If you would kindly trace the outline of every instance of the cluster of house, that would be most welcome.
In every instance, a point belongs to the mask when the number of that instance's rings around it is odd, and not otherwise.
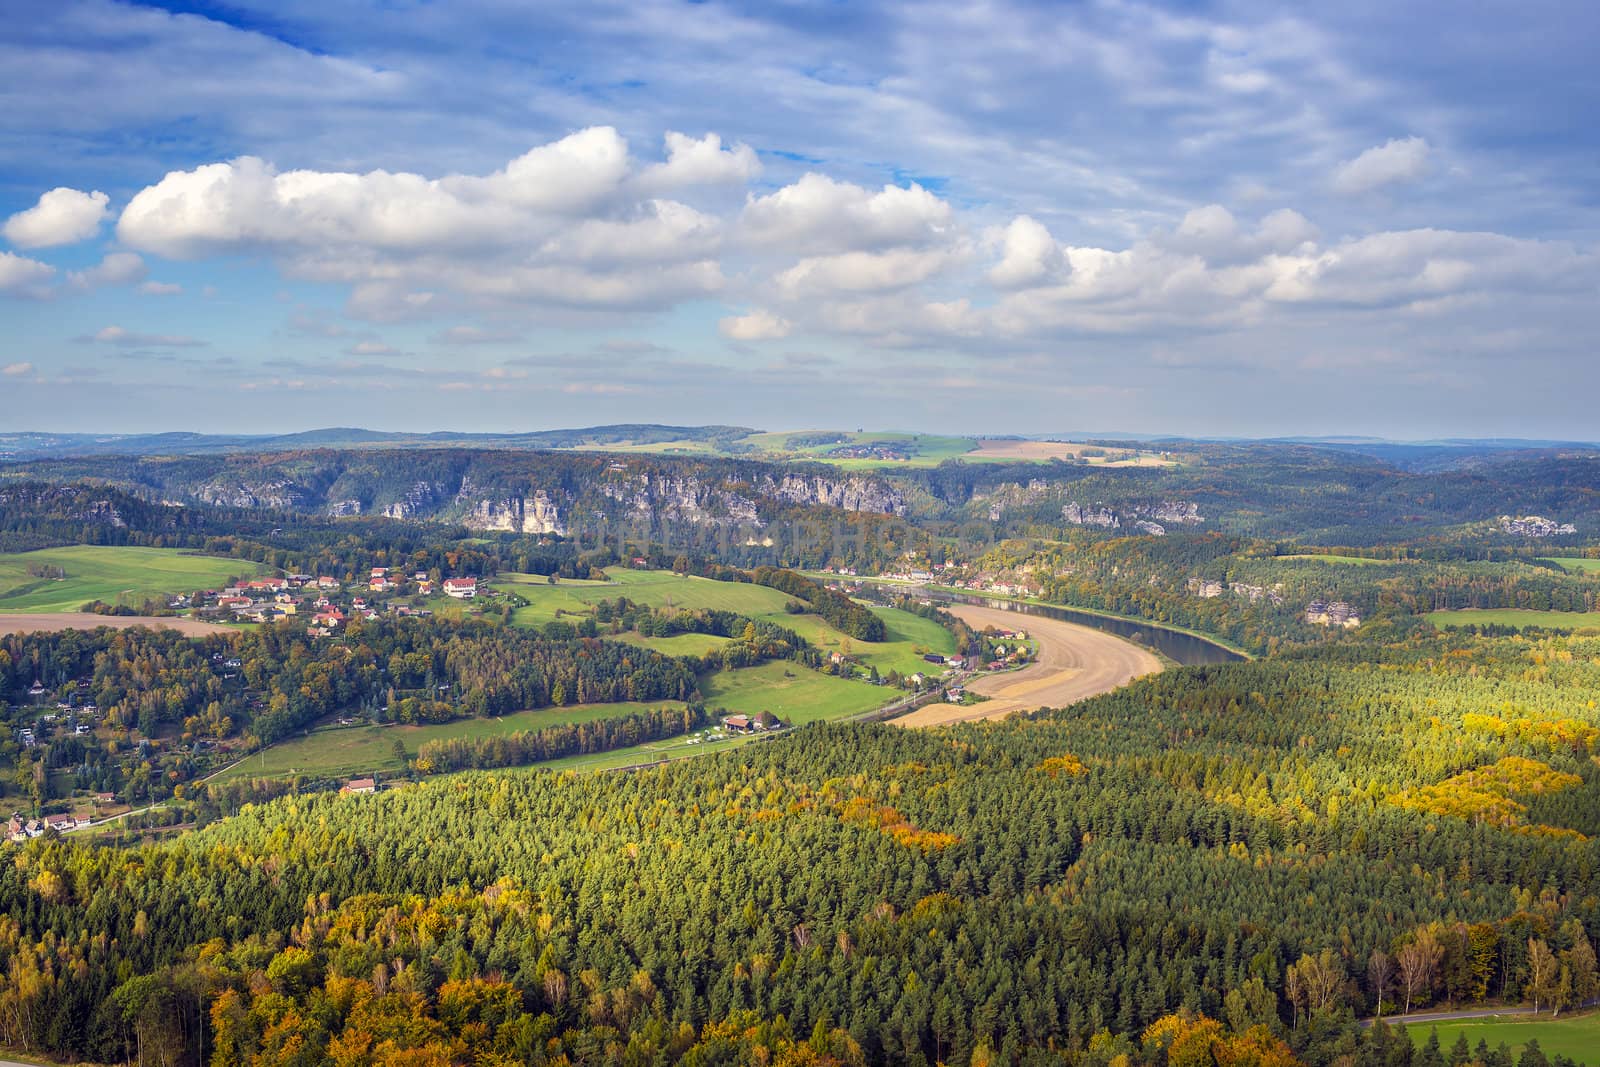
[[[188,597],[177,597],[170,604],[175,608],[197,606],[200,614],[229,613],[243,621],[269,622],[299,613],[308,606],[313,613],[310,631],[314,636],[326,636],[354,615],[376,619],[379,610],[360,595],[351,600],[348,613],[329,598],[340,591],[343,584],[334,577],[291,574],[282,576],[241,580],[226,588],[197,594],[201,607]],[[368,593],[389,594],[403,592],[411,582],[417,595],[430,596],[436,592],[436,585],[426,572],[417,572],[408,577],[385,567],[372,567],[366,583]],[[459,599],[473,599],[477,594],[477,578],[448,578],[441,583],[444,595]],[[426,615],[432,612],[403,605],[389,605],[393,613]]]
[[[62,834],[91,826],[92,822],[87,819],[80,820],[71,814],[60,814],[48,815],[41,819],[24,819],[20,814],[14,813],[10,818],[7,830],[8,840],[14,843],[20,843],[32,838],[43,836],[48,829]],[[97,794],[97,803],[103,797],[109,798],[112,794]]]
[[[1324,601],[1319,599],[1313,601],[1308,605],[1304,616],[1307,623],[1315,625],[1332,626],[1347,628],[1355,628],[1361,624],[1361,618],[1356,608],[1343,601]]]
[[[783,726],[782,722],[764,712],[765,717],[736,714],[723,717],[722,725],[729,733],[744,734],[762,732],[779,729]]]
[[[1000,642],[1007,641],[1015,641],[1016,645],[1009,647],[1002,643],[996,643],[993,647],[994,658],[987,663],[986,667],[991,670],[998,670],[1016,666],[1028,659],[1030,652],[1026,644],[1027,631],[996,628],[993,632],[985,631],[985,636]]]
[[[309,588],[330,592],[337,592],[341,585],[337,579],[290,573],[284,576],[240,580],[222,590],[207,590],[198,595],[204,606],[196,605],[187,597],[176,598],[170,606],[177,607],[197,606],[199,614],[229,613],[245,621],[267,622],[297,613],[304,600],[296,591]]]
[[[71,700],[60,700],[55,705],[55,711],[43,713],[38,720],[49,730],[54,730],[64,717],[66,726],[78,737],[93,733],[93,724],[99,720],[99,710],[92,700],[74,704]],[[19,727],[16,732],[17,739],[24,748],[36,748],[40,739],[33,727]],[[36,699],[48,692],[40,681],[36,681],[27,692]],[[81,692],[89,687],[89,680],[83,679],[76,683],[80,693],[72,696],[74,700],[82,699]]]

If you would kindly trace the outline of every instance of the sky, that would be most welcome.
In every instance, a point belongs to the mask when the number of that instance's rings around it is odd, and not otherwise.
[[[9,0],[0,50],[0,429],[70,432],[285,432],[325,426],[511,431],[625,422],[1018,434],[1089,432],[1600,438],[1600,127],[1600,4],[1349,0],[1336,4],[1112,0],[942,3],[439,0],[239,0],[230,3]]]

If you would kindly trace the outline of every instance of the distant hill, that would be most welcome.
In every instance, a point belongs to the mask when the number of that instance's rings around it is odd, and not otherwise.
[[[530,450],[699,442],[716,451],[726,451],[726,445],[758,432],[745,426],[676,426],[649,424],[624,424],[607,426],[514,433],[475,433],[444,431],[421,433],[375,431],[359,428],[328,428],[281,435],[218,435],[183,432],[132,435],[22,433],[0,434],[0,459],[22,460],[100,455],[195,455],[226,453],[265,453],[295,451],[310,448],[415,448],[449,446]]]

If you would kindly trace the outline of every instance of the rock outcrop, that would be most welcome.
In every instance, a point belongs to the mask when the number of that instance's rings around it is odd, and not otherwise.
[[[514,533],[549,534],[566,534],[566,527],[562,522],[562,513],[544,490],[537,490],[529,496],[501,496],[489,499],[474,499],[461,521],[470,530],[505,530]]]
[[[195,488],[192,494],[201,502],[212,505],[245,508],[262,508],[278,510],[313,510],[321,503],[309,489],[294,482],[282,479],[269,479],[253,481],[215,479]]]
[[[1165,536],[1167,524],[1194,525],[1205,522],[1195,503],[1183,501],[1163,501],[1125,505],[1114,508],[1099,502],[1085,506],[1073,500],[1061,508],[1062,518],[1070,524],[1116,529],[1127,527],[1151,536]]]
[[[1537,515],[1517,517],[1503,515],[1498,518],[1502,531],[1513,535],[1536,539],[1575,534],[1578,530],[1573,523],[1562,523]]]

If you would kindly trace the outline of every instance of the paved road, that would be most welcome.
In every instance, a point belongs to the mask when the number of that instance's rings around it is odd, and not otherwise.
[[[1037,661],[1020,670],[986,676],[968,684],[967,689],[992,698],[976,705],[930,704],[894,721],[905,726],[929,726],[968,720],[998,718],[1020,710],[1063,706],[1119,687],[1134,679],[1163,669],[1159,658],[1137,645],[1103,631],[1055,619],[972,605],[951,605],[946,609],[978,630],[990,625],[1000,629],[1024,628],[1038,647]]]

